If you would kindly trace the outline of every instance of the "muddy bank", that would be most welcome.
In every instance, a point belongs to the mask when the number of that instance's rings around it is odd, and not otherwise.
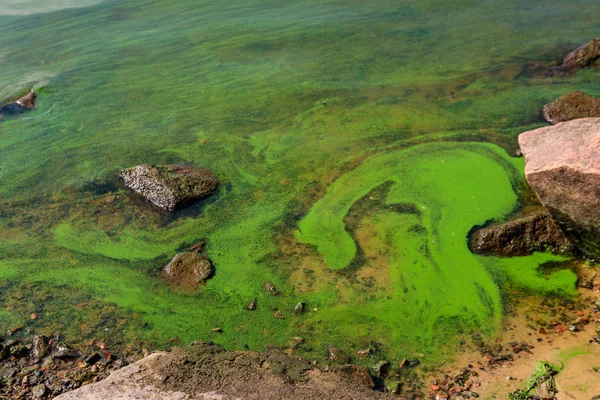
[[[556,382],[556,392],[543,397],[533,389],[526,397],[513,397],[517,399],[536,398],[589,400],[600,394],[600,340],[597,335],[600,324],[599,300],[600,276],[598,269],[579,262],[576,267],[579,278],[579,297],[575,299],[557,297],[543,299],[514,291],[512,301],[507,307],[508,316],[498,337],[490,343],[475,340],[459,359],[428,375],[424,380],[430,398],[459,398],[508,399],[511,394],[526,389],[538,362],[545,361],[557,366],[558,372],[554,378]]]

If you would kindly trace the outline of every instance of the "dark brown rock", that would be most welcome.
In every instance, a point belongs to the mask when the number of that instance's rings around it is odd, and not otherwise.
[[[215,176],[209,171],[191,166],[177,165],[140,165],[121,171],[119,176],[123,181],[125,185],[159,208],[171,211],[181,208],[193,202],[209,196],[217,189],[219,182]]]
[[[531,254],[535,252],[549,251],[555,254],[568,254],[574,252],[574,246],[565,236],[563,232],[553,220],[549,213],[544,211],[539,211],[503,224],[486,227],[475,231],[471,238],[471,249],[477,253],[492,254],[503,256],[518,256]]]
[[[600,58],[600,38],[597,38],[581,46],[570,53],[564,58],[561,68],[567,71],[574,71],[578,69],[596,64]]]
[[[212,262],[205,256],[195,251],[193,252],[185,252],[176,254],[170,262],[163,268],[163,276],[172,283],[182,290],[187,291],[193,291],[198,289],[203,282],[210,278],[212,274]]]
[[[549,123],[554,124],[579,118],[600,117],[600,99],[588,95],[582,92],[577,91],[565,94],[553,102],[546,105],[543,110],[543,116]]]
[[[30,110],[36,109],[35,108],[36,101],[37,99],[37,94],[33,91],[31,91],[19,98],[14,102],[21,106]]]
[[[25,94],[16,98],[11,99],[0,103],[0,117],[7,115],[18,114],[35,109],[36,102],[37,98],[37,94],[33,91],[30,91]]]
[[[569,121],[523,133],[519,137],[519,143],[526,160],[525,174],[527,181],[535,191],[540,201],[551,213],[554,219],[566,235],[583,254],[591,258],[600,259],[600,118],[587,118]]]

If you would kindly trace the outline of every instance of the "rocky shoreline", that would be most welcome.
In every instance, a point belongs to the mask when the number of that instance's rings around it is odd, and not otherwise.
[[[0,342],[0,399],[22,400],[29,399],[51,399],[63,393],[71,391],[83,386],[101,381],[115,371],[144,357],[149,352],[145,351],[137,353],[111,352],[104,343],[91,341],[85,348],[78,349],[64,342],[59,334],[49,338],[42,335],[20,335],[20,338],[15,338],[15,333],[7,332]]]

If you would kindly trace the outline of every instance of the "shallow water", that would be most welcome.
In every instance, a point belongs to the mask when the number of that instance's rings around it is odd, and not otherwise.
[[[453,344],[473,331],[493,335],[502,317],[502,294],[506,284],[544,293],[573,293],[575,275],[565,269],[544,277],[537,267],[556,258],[544,254],[510,260],[475,256],[468,251],[466,235],[473,226],[505,218],[522,203],[523,161],[509,156],[519,133],[545,124],[540,117],[541,106],[566,92],[579,89],[600,97],[600,83],[592,71],[582,71],[569,78],[534,78],[530,72],[537,65],[548,68],[566,52],[598,35],[598,1],[398,1],[257,1],[231,2],[134,0],[125,2],[108,0],[91,6],[48,11],[69,2],[19,3],[28,15],[0,15],[0,97],[7,98],[23,90],[43,87],[35,112],[0,119],[0,280],[4,308],[0,317],[2,329],[24,323],[38,333],[60,332],[71,338],[108,340],[113,346],[166,346],[165,341],[213,340],[233,348],[261,348],[266,344],[287,345],[293,336],[302,336],[307,343],[299,352],[319,358],[326,344],[335,343],[349,352],[371,345],[380,348],[382,356],[398,357],[424,353],[426,362],[452,352]],[[127,192],[115,179],[119,170],[140,163],[189,163],[212,169],[223,182],[217,196],[172,216],[158,214]],[[197,294],[178,293],[160,279],[160,270],[175,252],[205,238],[217,273]],[[282,294],[272,297],[261,288],[271,280]],[[293,315],[296,302],[307,302],[306,314]],[[253,313],[244,308],[256,296],[259,306]],[[0,14],[9,14],[16,4],[4,2]],[[286,319],[272,316],[279,309]],[[219,325],[223,334],[210,332]]]

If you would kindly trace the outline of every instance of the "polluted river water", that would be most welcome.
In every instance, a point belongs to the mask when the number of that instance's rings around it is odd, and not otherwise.
[[[543,105],[574,89],[600,97],[599,75],[588,69],[567,77],[543,77],[533,71],[553,66],[565,53],[598,35],[598,1],[402,0],[197,1],[113,0],[80,2],[31,0],[0,2],[0,101],[30,89],[38,91],[37,108],[29,113],[0,116],[0,329],[20,328],[47,335],[59,332],[72,342],[103,341],[116,348],[163,348],[196,340],[211,340],[233,349],[262,349],[267,343],[286,347],[293,337],[304,338],[296,354],[321,360],[330,343],[353,355],[360,349],[377,348],[377,357],[396,360],[417,355],[426,366],[455,355],[456,345],[474,332],[492,338],[501,329],[507,285],[538,295],[576,296],[576,275],[567,268],[544,272],[539,265],[566,259],[547,254],[510,258],[476,256],[469,250],[467,236],[473,227],[504,220],[527,202],[523,159],[511,156],[519,133],[545,125],[539,113]],[[120,169],[140,164],[189,164],[212,170],[222,183],[217,194],[177,213],[159,213],[129,192],[117,179]],[[202,240],[215,268],[214,276],[196,292],[181,292],[164,281],[160,272],[174,254]],[[266,281],[278,288],[276,297],[262,288]],[[304,313],[293,313],[299,301],[305,304]],[[255,298],[257,310],[245,308]]]

